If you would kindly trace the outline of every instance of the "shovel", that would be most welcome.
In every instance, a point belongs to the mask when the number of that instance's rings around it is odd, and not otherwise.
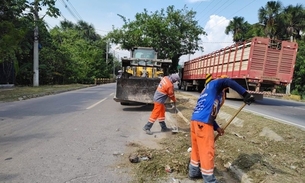
[[[231,118],[228,122],[223,129],[224,131],[234,119],[245,106],[246,104],[245,102],[238,110]],[[214,140],[215,142],[217,140],[220,135],[218,134],[217,134]]]
[[[173,134],[178,133],[178,129],[177,124],[174,128],[173,126],[172,133]],[[177,114],[176,102],[175,104],[174,102],[174,113]],[[176,121],[176,123],[177,123],[177,122]]]

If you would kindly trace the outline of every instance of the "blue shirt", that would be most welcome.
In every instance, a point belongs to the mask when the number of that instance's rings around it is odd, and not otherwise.
[[[235,81],[228,78],[223,78],[219,79],[213,80],[211,82],[210,81],[200,95],[195,108],[193,112],[191,120],[195,120],[200,122],[213,124],[217,116],[218,112],[220,108],[222,93],[224,88],[230,87],[241,95],[243,95],[246,91],[245,89],[236,82]]]

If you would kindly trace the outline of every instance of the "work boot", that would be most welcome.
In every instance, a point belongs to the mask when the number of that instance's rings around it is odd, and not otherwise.
[[[154,124],[150,122],[146,122],[148,123],[143,127],[143,130],[147,133],[145,134],[152,135],[153,134],[150,130],[153,125]]]
[[[159,123],[161,127],[161,132],[167,132],[173,130],[169,128],[168,129],[165,122],[163,121],[161,122],[159,122]]]

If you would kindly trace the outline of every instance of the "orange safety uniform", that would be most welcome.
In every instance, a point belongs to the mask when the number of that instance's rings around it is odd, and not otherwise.
[[[165,106],[164,104],[168,97],[174,102],[176,102],[176,99],[174,93],[174,86],[172,82],[169,77],[170,76],[166,76],[162,78],[158,86],[154,95],[154,107],[152,112],[150,116],[148,121],[152,123],[153,123],[157,120],[160,121],[164,121],[165,119]]]
[[[177,102],[174,93],[174,87],[173,83],[177,82],[180,79],[178,74],[171,74],[171,75],[163,77],[160,82],[155,92],[153,100],[154,100],[154,106],[153,111],[152,111],[148,121],[144,127],[143,126],[143,130],[147,133],[145,134],[151,135],[153,134],[150,130],[156,120],[159,120],[159,123],[161,127],[161,132],[165,132],[171,130],[166,126],[165,119],[165,106],[164,104],[168,98],[169,97],[173,102]]]
[[[191,141],[192,145],[191,160],[189,166],[189,177],[196,177],[201,175],[206,183],[216,183],[217,181],[214,175],[214,159],[215,155],[214,142],[214,133],[219,127],[215,120],[220,109],[224,102],[225,97],[224,94],[224,90],[229,87],[230,87],[236,91],[241,95],[247,92],[244,88],[234,81],[228,78],[219,78],[208,83],[198,99],[197,104],[192,115],[190,127],[191,129]]]

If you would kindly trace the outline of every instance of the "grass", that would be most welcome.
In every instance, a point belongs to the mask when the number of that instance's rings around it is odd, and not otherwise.
[[[246,112],[242,111],[232,123],[227,127],[225,136],[219,138],[216,143],[215,175],[220,183],[226,183],[230,182],[225,175],[228,170],[223,166],[229,164],[241,170],[246,173],[253,183],[268,182],[272,183],[279,182],[305,182],[305,168],[304,164],[305,158],[305,134],[303,130],[293,126],[285,124]],[[178,122],[179,129],[183,132],[168,137],[159,142],[162,148],[158,149],[152,149],[142,146],[132,149],[140,156],[144,156],[148,154],[152,157],[149,161],[142,161],[136,164],[130,164],[128,161],[124,166],[130,167],[134,170],[135,178],[135,182],[161,182],[168,181],[170,177],[174,177],[183,180],[187,179],[187,167],[190,155],[187,150],[190,146],[189,126],[181,119]],[[179,93],[176,95],[180,102],[177,106],[180,112],[189,120],[195,103],[192,96],[184,96]],[[236,113],[236,109],[225,106],[222,108],[217,120],[220,125],[224,126],[228,119],[228,115]],[[165,166],[171,167],[172,173],[165,172]],[[241,182],[235,176],[235,182]],[[278,136],[283,140],[276,140]]]
[[[0,89],[0,101],[3,102],[8,102],[22,100],[48,95],[54,94],[67,91],[78,89],[82,88],[89,87],[89,85],[77,84],[71,84],[69,85],[48,85],[33,87],[27,86],[21,87],[1,88]]]

